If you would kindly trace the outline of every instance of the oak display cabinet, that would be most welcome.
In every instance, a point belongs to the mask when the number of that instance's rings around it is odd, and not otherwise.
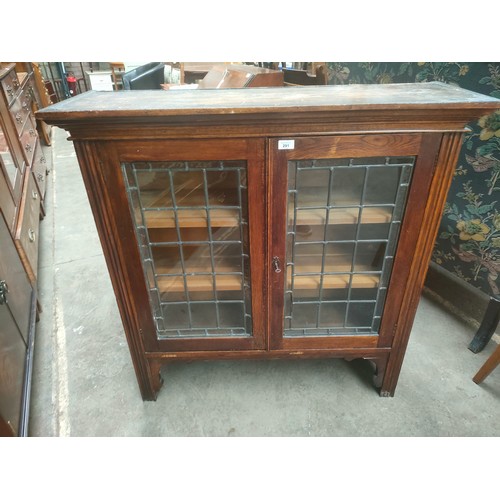
[[[68,130],[75,147],[111,277],[143,399],[154,400],[161,386],[160,366],[174,360],[205,359],[334,357],[371,359],[375,369],[374,382],[383,397],[394,394],[426,271],[466,124],[500,107],[498,100],[441,83],[215,90],[188,90],[180,92],[140,91],[113,93],[88,92],[40,111],[39,118]]]

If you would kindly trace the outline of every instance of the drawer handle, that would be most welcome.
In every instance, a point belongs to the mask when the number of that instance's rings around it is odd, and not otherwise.
[[[273,259],[272,263],[274,272],[277,273],[281,273],[281,263],[279,257],[275,256]]]
[[[32,151],[32,147],[30,143],[27,143],[25,146],[25,150],[28,152],[31,152]]]
[[[18,80],[15,78],[11,81],[13,81],[13,84],[15,89],[19,88],[20,85]]]
[[[28,237],[31,242],[34,243],[36,239],[36,235],[34,230],[30,228],[28,231]]]
[[[33,199],[35,199],[35,201],[38,197],[38,193],[34,190],[33,189],[32,194]],[[40,176],[42,174],[39,174],[39,178]],[[43,180],[43,177],[42,178]]]
[[[44,178],[43,174],[39,173],[37,177],[38,181],[41,182],[45,179]]]
[[[28,104],[25,100],[22,105],[22,108],[26,110],[26,112],[29,108]]]
[[[14,95],[14,90],[10,85],[6,85],[6,91],[9,97],[13,97]]]
[[[34,137],[36,134],[35,130],[34,129],[30,129],[29,132],[30,136]]]
[[[17,123],[22,123],[22,115],[20,113],[16,113],[15,119]]]
[[[7,302],[7,294],[9,291],[7,284],[5,280],[1,280],[3,281],[0,281],[0,305],[6,304]]]

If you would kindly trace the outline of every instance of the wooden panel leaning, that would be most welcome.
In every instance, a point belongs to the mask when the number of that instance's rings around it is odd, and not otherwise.
[[[161,386],[161,367],[173,361],[203,359],[310,358],[364,358],[375,364],[374,383],[381,396],[394,396],[426,271],[466,124],[500,107],[499,100],[441,83],[415,84],[324,86],[155,92],[86,93],[39,111],[38,118],[68,130],[73,141],[110,274],[143,400],[155,400]]]

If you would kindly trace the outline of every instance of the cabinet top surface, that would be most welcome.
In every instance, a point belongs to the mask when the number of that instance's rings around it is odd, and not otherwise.
[[[36,116],[50,123],[77,121],[95,118],[158,117],[199,115],[230,115],[322,111],[330,112],[352,110],[407,109],[482,109],[486,111],[500,108],[500,100],[451,85],[438,82],[409,84],[282,87],[231,89],[188,90],[170,91],[156,90],[108,92],[104,91],[90,91],[50,106],[38,112]]]

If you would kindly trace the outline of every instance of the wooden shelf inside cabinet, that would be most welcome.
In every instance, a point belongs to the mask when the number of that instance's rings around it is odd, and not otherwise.
[[[158,276],[157,281],[160,293],[177,292],[182,292],[185,290],[184,277],[180,276],[172,277]],[[216,287],[218,291],[233,291],[242,289],[242,282],[241,275],[231,275],[217,274],[215,279],[216,281]],[[213,291],[214,285],[214,280],[211,274],[204,275],[196,275],[195,277],[191,277],[188,287],[189,293],[196,292],[209,292]],[[206,267],[205,272],[210,273],[211,269]]]
[[[351,287],[356,288],[377,288],[379,281],[378,276],[358,274],[353,276],[351,282],[349,274],[343,275],[324,275],[322,283],[320,275],[304,276],[295,277],[294,289],[315,290],[320,289],[320,284],[326,289],[339,289]],[[160,293],[177,292],[182,292],[186,289],[183,276],[170,277],[158,276],[157,281]],[[218,274],[216,277],[216,287],[218,291],[228,291],[241,290],[242,286],[241,275],[230,275]],[[199,275],[189,281],[189,292],[211,292],[214,286],[212,274]],[[206,268],[205,272],[210,273],[210,268]]]
[[[175,228],[177,223],[180,227],[207,227],[209,216],[211,227],[236,227],[239,223],[239,211],[234,193],[221,191],[219,196],[223,197],[227,206],[222,205],[218,207],[217,205],[205,206],[206,201],[203,195],[193,193],[187,189],[186,191],[175,192],[176,202],[181,204],[175,209],[171,206],[165,206],[169,195],[167,191],[146,192],[140,197],[147,229],[168,228]],[[136,217],[140,217],[140,213],[136,210]],[[189,206],[197,208],[187,208]]]
[[[294,289],[309,290],[319,290],[321,286],[325,289],[342,289],[351,287],[354,288],[375,288],[378,286],[379,280],[378,276],[374,276],[367,274],[354,274],[351,281],[349,273],[344,275],[324,275],[322,281],[320,275],[302,276],[296,276],[294,279]],[[289,278],[289,284],[291,284],[291,280]]]
[[[360,218],[359,215],[360,211],[358,207],[348,207],[342,208],[331,207],[328,222],[329,225],[356,224],[359,222],[363,224],[379,224],[391,222],[391,212],[390,208],[382,207],[364,207]],[[325,208],[316,208],[306,209],[302,207],[297,210],[296,225],[324,225],[327,223],[326,216],[326,212]],[[289,224],[293,224],[293,212],[289,209]]]
[[[175,228],[178,222],[179,227],[188,228],[206,228],[208,225],[208,218],[206,209],[196,209],[188,210],[182,209],[175,212],[172,210],[163,210],[145,211],[144,215],[146,226],[150,229]],[[210,223],[211,227],[237,227],[239,223],[239,214],[237,209],[210,209]]]
[[[160,210],[145,210],[145,221],[148,229],[163,228],[176,228],[176,215],[173,210]],[[210,219],[212,227],[236,227],[239,223],[239,216],[238,209],[216,209],[210,208]],[[208,221],[206,209],[198,209],[194,210],[178,210],[177,219],[180,227],[207,227]],[[383,207],[369,207],[363,209],[360,223],[367,224],[388,223],[391,219],[390,209]],[[296,225],[324,225],[326,222],[325,209],[317,209],[297,210]],[[329,225],[356,224],[359,219],[359,208],[354,207],[350,208],[335,208],[335,217],[328,221]],[[289,218],[289,225],[294,223],[292,214]]]
[[[145,222],[148,229],[171,228],[176,228],[176,215],[179,227],[208,227],[207,209],[179,210],[175,213],[172,209],[158,209],[144,211]],[[335,208],[335,217],[331,217],[328,222],[329,225],[355,224],[359,222],[366,224],[379,224],[391,222],[391,210],[384,207],[364,207],[361,218],[359,218],[359,208],[354,207]],[[236,227],[239,223],[239,209],[218,209],[210,208],[210,221],[212,227]],[[297,214],[296,225],[324,225],[326,222],[325,209],[321,208],[304,210],[298,209]],[[293,224],[293,214],[289,214],[289,225]]]
[[[128,93],[88,92],[38,112],[38,118],[68,130],[74,143],[112,279],[143,400],[155,400],[161,385],[160,368],[171,359],[287,358],[318,357],[368,358],[376,365],[375,384],[383,397],[394,395],[428,263],[466,124],[500,108],[499,100],[441,83],[414,84],[282,87],[166,92],[145,91]]]

